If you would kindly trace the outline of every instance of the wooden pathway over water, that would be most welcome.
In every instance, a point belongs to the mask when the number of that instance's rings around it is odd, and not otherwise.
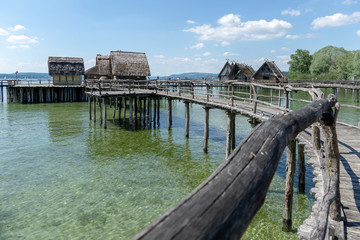
[[[292,99],[290,93],[296,91],[320,92],[304,88],[295,88],[291,86],[281,86],[277,87],[255,84],[225,83],[227,90],[215,89],[206,83],[179,82],[170,86],[168,81],[135,87],[133,83],[117,86],[112,82],[108,87],[104,81],[101,86],[93,83],[88,83],[89,104],[95,98],[99,104],[104,103],[104,115],[106,124],[106,101],[114,99],[113,105],[116,106],[119,98],[148,97],[154,96],[167,98],[170,106],[172,99],[182,100],[187,106],[189,102],[203,105],[206,112],[204,135],[204,152],[208,135],[206,127],[209,116],[208,109],[213,108],[225,109],[229,117],[227,140],[227,161],[206,181],[176,206],[136,236],[133,239],[180,239],[187,237],[194,239],[201,237],[212,239],[231,239],[241,236],[252,217],[256,212],[251,205],[256,205],[256,209],[261,207],[264,195],[259,193],[262,189],[266,192],[265,175],[257,181],[263,182],[249,196],[256,197],[250,206],[246,199],[237,201],[227,199],[228,203],[239,204],[224,220],[216,220],[220,212],[212,210],[214,203],[208,206],[209,210],[200,210],[200,219],[198,215],[199,207],[197,201],[201,200],[203,204],[215,195],[202,192],[222,174],[227,166],[237,161],[237,155],[245,153],[246,149],[239,150],[246,143],[242,142],[230,156],[232,135],[235,130],[234,121],[235,114],[245,115],[252,119],[254,123],[264,121],[270,124],[260,132],[265,134],[272,126],[269,122],[275,121],[274,116],[281,119],[292,114],[288,104]],[[326,124],[316,124],[297,135],[299,158],[304,150],[310,158],[308,162],[314,167],[315,185],[311,192],[316,198],[313,208],[313,212],[298,230],[298,234],[301,239],[322,239],[335,236],[339,239],[360,239],[360,128],[338,122],[333,132],[327,130]],[[284,203],[284,230],[291,229],[291,217],[292,185],[291,180],[294,176],[296,149],[295,141],[291,141],[288,148],[287,176]],[[267,88],[278,91],[279,95],[274,97],[271,92],[270,98],[277,98],[277,105],[264,101],[260,101],[257,92],[256,87]],[[337,183],[340,189],[341,207],[337,208],[340,222],[334,221],[336,213],[332,206],[336,203],[336,187]],[[339,152],[341,162],[340,167],[340,175],[336,175],[338,171],[329,164]],[[245,93],[234,94],[234,87],[248,86],[250,92],[244,97],[238,95]],[[305,187],[300,185],[305,184],[301,173],[299,177],[299,191]],[[189,113],[186,113],[186,122],[185,131],[188,137]],[[292,128],[296,125],[303,125],[295,120],[292,124],[284,123]],[[240,206],[248,206],[249,210],[239,219],[244,210]],[[337,133],[339,151],[332,141],[336,138]],[[215,220],[203,219],[207,212]],[[254,156],[252,163],[256,162],[257,154],[251,152]],[[228,226],[220,225],[218,221],[225,221]],[[240,160],[239,164],[247,158],[246,153]],[[298,165],[301,171],[303,162],[299,160]],[[313,101],[311,109],[319,107]],[[320,144],[320,135],[323,142],[323,148]],[[338,107],[333,118],[336,120]],[[226,186],[219,186],[217,191]],[[169,117],[172,110],[169,106]],[[256,176],[250,174],[246,178]],[[218,198],[223,198],[221,193]],[[254,148],[250,145],[246,148]],[[347,107],[358,108],[353,106]]]

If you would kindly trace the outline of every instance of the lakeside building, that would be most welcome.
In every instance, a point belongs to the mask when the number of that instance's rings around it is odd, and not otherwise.
[[[66,57],[48,57],[48,66],[49,74],[53,79],[53,85],[81,85],[82,81],[82,75],[84,75],[84,62],[82,58]]]
[[[108,79],[123,79],[146,80],[146,76],[151,76],[149,65],[145,53],[132,52],[118,51],[111,51],[109,55],[102,55],[98,54],[96,57],[96,65],[90,68],[85,71],[85,79],[100,79],[100,77],[104,77]]]
[[[219,80],[235,80],[246,81],[250,81],[252,77],[255,72],[253,68],[249,65],[237,63],[231,63],[231,64],[227,61],[224,66],[222,70],[220,72],[218,76]]]
[[[287,78],[285,74],[282,73],[282,72],[277,66],[274,61],[265,60],[265,61],[263,64],[256,72],[253,76],[253,79],[256,81],[266,81],[274,83],[285,82],[287,82]]]
[[[256,81],[273,82],[273,83],[278,82],[287,82],[287,78],[276,65],[274,61],[265,60],[262,66],[255,72],[253,68],[249,65],[244,64],[236,63],[227,61],[222,69],[219,74],[218,77],[220,81],[233,80],[244,81],[244,82],[252,80]]]

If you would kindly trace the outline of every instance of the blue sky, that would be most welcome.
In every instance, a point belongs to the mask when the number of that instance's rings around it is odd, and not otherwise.
[[[116,1],[110,0],[95,1],[87,0],[38,0],[0,0],[0,73],[25,72],[47,72],[47,60],[49,56],[57,56],[80,57],[84,59],[86,69],[94,65],[96,54],[108,54],[112,50],[145,52],[147,56],[153,76],[162,76],[174,73],[193,72],[205,72],[218,73],[227,59],[249,64],[256,70],[266,59],[273,60],[282,70],[287,71],[290,55],[298,49],[308,49],[311,54],[325,46],[331,45],[351,50],[360,49],[360,0],[303,0],[255,1],[229,0],[225,1],[201,0],[120,0]]]

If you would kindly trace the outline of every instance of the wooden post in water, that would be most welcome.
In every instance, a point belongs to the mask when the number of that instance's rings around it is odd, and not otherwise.
[[[92,100],[90,96],[88,99],[89,114],[89,119],[91,122],[92,118],[92,107],[91,100]]]
[[[152,105],[152,103],[151,105],[152,101],[151,97],[148,97],[148,124],[150,128],[152,125],[152,108],[151,110]]]
[[[112,115],[113,119],[115,119],[116,111],[118,107],[118,99],[119,98],[115,97],[113,99],[114,102],[113,107],[113,117]]]
[[[133,115],[133,97],[129,97],[129,124],[132,125]]]
[[[356,95],[357,95],[357,98],[356,102],[359,103],[359,90],[358,88]]]
[[[157,98],[157,125],[160,126],[160,98]]]
[[[103,126],[105,130],[107,127],[107,102],[106,104],[107,98],[103,98],[104,110],[104,122]]]
[[[289,92],[285,90],[284,92],[285,94],[285,108],[288,109],[289,109]]]
[[[156,114],[157,108],[157,101],[156,96],[153,100],[154,104],[153,115],[153,124],[155,128],[156,123],[156,119],[157,113]]]
[[[123,112],[123,121],[125,124],[126,116],[126,97],[122,97],[124,111]]]
[[[297,144],[298,150],[298,187],[299,193],[305,193],[305,160],[304,149],[304,145],[299,143]]]
[[[226,140],[226,149],[225,158],[226,160],[229,156],[231,152],[232,145],[233,131],[232,132],[233,121],[234,119],[232,111],[226,111],[226,113],[228,117],[227,127]]]
[[[97,97],[93,97],[93,118],[94,124],[96,121],[96,107]]]
[[[287,147],[287,156],[286,171],[286,175],[285,192],[284,197],[283,218],[283,231],[288,232],[290,232],[292,228],[292,213],[293,193],[294,177],[295,173],[296,157],[296,142],[295,140],[291,140]]]
[[[270,101],[272,104],[273,98],[273,90],[271,87],[270,92]]]
[[[236,115],[233,111],[232,116],[232,120],[231,133],[232,137],[231,142],[231,146],[232,150],[234,150],[236,146],[236,142],[235,131],[236,127],[235,129],[235,121]]]
[[[172,124],[172,99],[170,98],[168,98],[168,130],[171,130]]]
[[[118,110],[119,112],[118,113],[118,117],[120,121],[121,117],[122,105],[122,97],[119,97],[118,101],[119,101],[118,106]]]
[[[189,102],[186,101],[184,102],[185,106],[185,137],[188,138],[189,138],[189,129],[190,115]]]
[[[209,113],[210,107],[206,106],[202,107],[205,109],[205,113],[204,130],[204,139],[203,146],[203,150],[206,154],[208,151],[208,146],[209,130]]]
[[[103,123],[103,119],[102,104],[102,99],[100,96],[99,101],[99,111],[100,121],[100,125],[104,124]]]

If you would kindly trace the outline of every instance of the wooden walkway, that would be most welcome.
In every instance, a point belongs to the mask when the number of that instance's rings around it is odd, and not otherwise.
[[[360,128],[342,124],[338,122],[336,126],[337,130],[341,164],[340,171],[340,192],[342,208],[342,219],[344,222],[344,239],[360,239],[360,139]],[[104,91],[100,94],[95,91],[87,94],[94,97],[110,97],[127,96],[133,94],[139,96],[153,95],[181,100],[185,102],[190,102],[231,111],[261,121],[266,120],[280,112],[285,112],[288,110],[276,105],[269,106],[261,104],[238,101],[234,101],[229,98],[213,97],[209,100],[207,96],[196,95],[188,93],[169,92],[143,89],[137,89],[130,94],[126,89],[117,91]],[[307,152],[310,158],[309,163],[312,164],[311,157],[314,157],[312,146],[311,135],[310,131],[305,131],[298,135],[307,149]],[[316,190],[312,193],[316,196]],[[317,171],[315,167],[313,171]],[[317,181],[315,177],[315,182]]]

